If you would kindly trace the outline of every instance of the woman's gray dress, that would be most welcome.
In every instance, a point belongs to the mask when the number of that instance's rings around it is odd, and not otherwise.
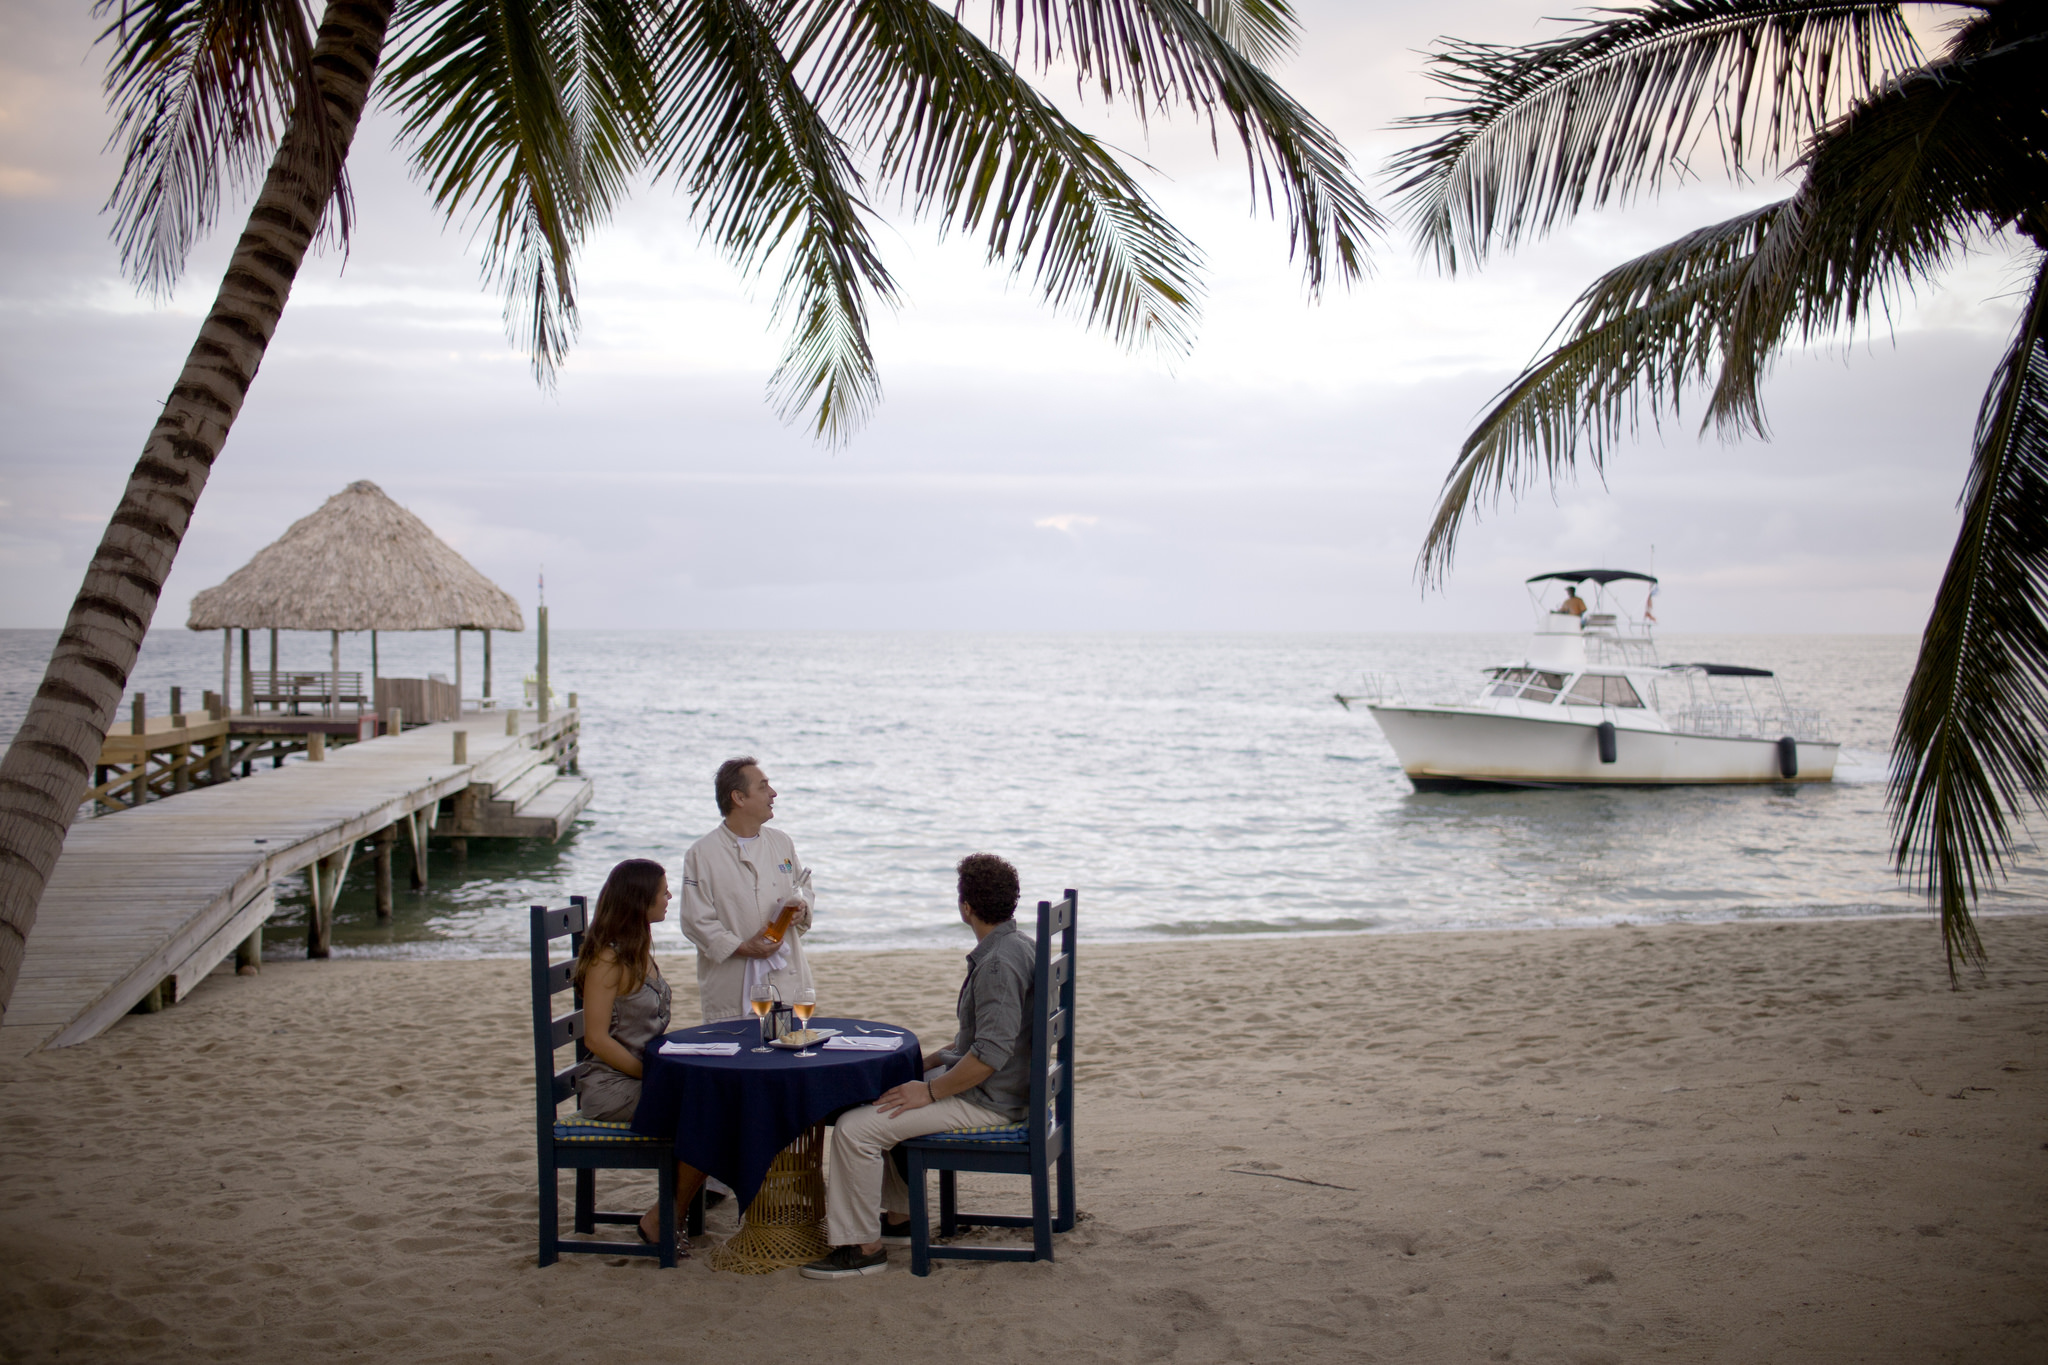
[[[614,999],[609,1035],[631,1053],[640,1054],[649,1041],[669,1031],[671,992],[657,965],[650,963],[650,976],[633,994]],[[641,1081],[617,1070],[593,1056],[577,1066],[574,1082],[581,1112],[590,1119],[609,1122],[630,1122],[640,1097]]]

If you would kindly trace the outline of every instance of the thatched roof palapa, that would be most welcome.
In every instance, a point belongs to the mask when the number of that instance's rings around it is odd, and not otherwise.
[[[523,614],[515,599],[478,572],[416,517],[367,480],[358,480],[330,499],[219,585],[194,595],[187,624],[194,631],[226,628],[325,631],[405,631],[463,629],[523,630]]]

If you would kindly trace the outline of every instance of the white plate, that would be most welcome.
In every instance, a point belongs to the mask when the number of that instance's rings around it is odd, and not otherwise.
[[[828,1028],[812,1030],[813,1036],[808,1041],[800,1043],[791,1042],[785,1039],[771,1040],[770,1046],[794,1051],[821,1043],[827,1038],[838,1035],[839,1030]]]

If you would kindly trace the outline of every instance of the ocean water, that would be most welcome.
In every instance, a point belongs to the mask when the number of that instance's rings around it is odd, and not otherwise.
[[[465,865],[439,854],[427,893],[401,891],[393,923],[375,923],[368,860],[358,859],[337,906],[337,950],[371,956],[470,956],[524,953],[524,906],[594,891],[617,859],[649,855],[679,874],[684,849],[716,822],[711,774],[726,756],[754,754],[779,790],[778,820],[815,871],[818,949],[966,945],[952,908],[952,865],[967,851],[997,851],[1020,866],[1028,901],[1077,887],[1090,938],[1136,940],[1229,935],[1559,926],[1918,912],[1925,903],[1890,870],[1883,784],[1891,730],[1916,643],[1911,637],[1668,636],[1663,654],[1776,668],[1795,703],[1825,711],[1844,746],[1835,784],[1793,787],[1414,793],[1369,715],[1333,701],[1368,669],[1397,672],[1411,700],[1472,696],[1482,669],[1518,649],[1510,635],[1104,635],[617,632],[556,631],[550,647],[556,690],[581,693],[584,766],[597,791],[577,830],[557,844],[474,840]],[[159,629],[148,639],[133,682],[160,712],[174,683],[196,697],[221,679],[220,636]],[[55,632],[0,632],[0,732],[12,735]],[[384,674],[453,673],[451,636],[381,636]],[[2042,866],[2030,850],[1984,907],[2040,905]],[[494,637],[500,695],[531,667],[533,634]],[[290,952],[306,901],[303,880],[283,883],[271,951]],[[282,643],[285,666],[325,664],[326,637],[290,634]],[[342,666],[368,667],[367,638],[349,637]],[[482,655],[472,635],[464,669],[475,693]]]

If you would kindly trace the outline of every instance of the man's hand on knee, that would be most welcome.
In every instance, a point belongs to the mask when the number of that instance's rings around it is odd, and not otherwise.
[[[933,1095],[929,1083],[923,1080],[902,1083],[883,1093],[874,1103],[874,1107],[885,1117],[893,1118],[905,1112],[924,1107],[933,1102]]]

